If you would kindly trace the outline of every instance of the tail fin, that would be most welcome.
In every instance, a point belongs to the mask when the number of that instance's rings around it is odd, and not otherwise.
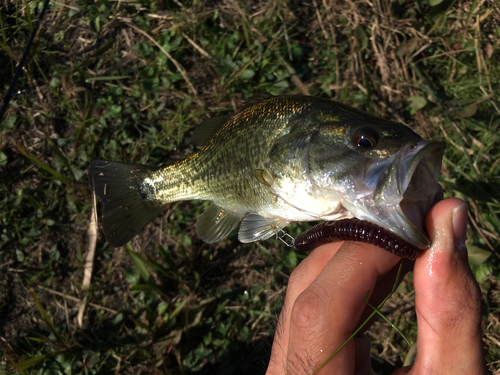
[[[145,177],[159,168],[136,164],[129,164],[102,160],[98,160],[91,163],[89,167],[89,182],[95,193],[104,205],[102,217],[104,234],[109,244],[115,248],[125,244],[140,232],[151,221],[160,214],[163,208],[163,204],[146,199],[147,195],[143,192],[140,186]]]

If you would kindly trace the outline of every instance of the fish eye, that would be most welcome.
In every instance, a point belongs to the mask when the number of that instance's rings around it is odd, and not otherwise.
[[[354,144],[358,147],[366,150],[371,149],[376,146],[377,142],[375,136],[369,132],[365,131],[361,130],[363,131],[359,131],[354,134],[353,139]]]

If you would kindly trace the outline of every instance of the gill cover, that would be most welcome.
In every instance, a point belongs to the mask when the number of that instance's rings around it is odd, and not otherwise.
[[[265,170],[272,178],[270,188],[273,193],[281,198],[291,206],[310,216],[312,220],[326,215],[335,214],[331,219],[342,217],[343,213],[339,216],[337,215],[339,208],[339,199],[335,197],[335,193],[331,190],[326,191],[315,184],[312,179],[310,172],[309,161],[311,146],[314,145],[319,133],[317,130],[308,132],[304,131],[299,131],[291,132],[277,139],[268,156],[268,160],[265,165]]]

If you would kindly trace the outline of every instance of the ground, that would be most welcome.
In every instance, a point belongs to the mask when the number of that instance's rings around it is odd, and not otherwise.
[[[447,141],[441,182],[446,196],[458,196],[470,204],[468,245],[472,267],[483,293],[484,340],[489,369],[494,372],[500,368],[499,282],[500,226],[500,5],[493,1],[341,1],[331,5],[328,1],[302,0],[257,2],[236,0],[171,2],[70,0],[50,3],[0,126],[0,348],[0,370],[6,373],[49,374],[264,373],[288,277],[305,255],[292,251],[274,239],[252,244],[239,244],[234,231],[226,240],[209,246],[195,235],[195,222],[207,204],[200,202],[182,202],[171,206],[126,247],[112,249],[99,230],[89,285],[83,281],[92,238],[92,197],[86,170],[92,160],[105,159],[165,166],[192,153],[191,132],[205,118],[236,112],[256,90],[264,89],[274,94],[305,94],[331,98],[407,125],[426,138]],[[44,1],[20,2],[3,0],[0,9],[0,93],[6,93]],[[389,374],[411,356],[411,346],[382,319],[369,330],[375,367],[380,374]],[[416,341],[416,328],[411,274],[381,310],[412,344]],[[295,224],[286,229],[294,236],[307,228],[307,224]]]

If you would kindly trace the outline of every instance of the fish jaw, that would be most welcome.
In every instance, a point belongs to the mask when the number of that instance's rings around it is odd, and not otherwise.
[[[405,146],[390,158],[382,161],[375,161],[365,169],[364,185],[366,189],[354,195],[345,195],[342,200],[342,205],[357,218],[371,222],[391,231],[401,238],[421,249],[426,249],[430,247],[430,240],[424,229],[425,216],[435,202],[435,198],[440,189],[438,182],[445,144],[441,142],[432,142],[422,140]]]

